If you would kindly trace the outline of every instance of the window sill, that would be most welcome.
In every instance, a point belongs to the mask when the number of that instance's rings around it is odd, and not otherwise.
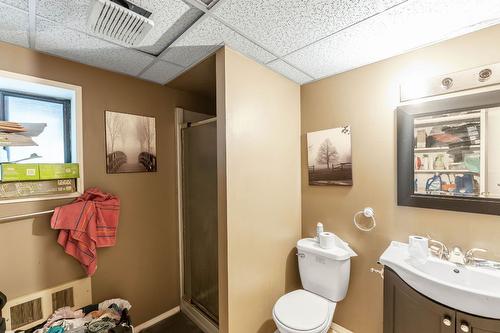
[[[35,197],[28,197],[24,198],[10,199],[0,200],[0,205],[5,204],[11,204],[29,202],[45,201],[52,200],[59,200],[70,199],[79,197],[83,193],[77,192],[73,192],[75,193],[70,193],[55,195],[51,195]]]

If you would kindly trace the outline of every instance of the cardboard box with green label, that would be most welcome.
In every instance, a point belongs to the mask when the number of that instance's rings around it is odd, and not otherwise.
[[[25,181],[47,180],[68,179],[75,179],[79,178],[79,163],[56,163],[54,164],[2,164],[2,182]]]
[[[21,181],[32,181],[40,179],[39,168],[39,164],[2,164],[2,182]]]
[[[40,181],[41,180],[68,179],[74,179],[79,178],[79,163],[65,163],[63,164],[39,164]]]
[[[0,182],[0,200],[33,197],[44,195],[56,195],[73,193],[77,191],[76,179],[63,179],[61,180],[29,181],[15,182]]]

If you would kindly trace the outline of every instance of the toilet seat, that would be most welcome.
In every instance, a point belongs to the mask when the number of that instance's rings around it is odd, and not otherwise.
[[[273,309],[273,316],[280,332],[293,333],[316,333],[325,332],[330,326],[336,304],[324,298],[310,292],[300,289],[287,294],[281,297],[276,303]]]

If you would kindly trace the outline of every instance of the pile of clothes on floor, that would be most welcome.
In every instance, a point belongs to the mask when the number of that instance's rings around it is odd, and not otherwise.
[[[112,299],[96,304],[87,306],[79,310],[74,311],[69,307],[64,307],[57,310],[52,314],[46,322],[25,332],[26,333],[124,333],[133,333],[129,313],[131,305],[128,301],[121,299]]]

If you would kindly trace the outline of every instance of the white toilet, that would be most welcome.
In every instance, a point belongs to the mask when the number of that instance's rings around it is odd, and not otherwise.
[[[324,333],[329,330],[337,303],[345,298],[348,288],[350,273],[350,258],[357,255],[347,244],[338,238],[334,247],[329,249],[322,249],[316,239],[307,238],[297,241],[299,270],[303,288],[289,293],[281,297],[276,303],[273,309],[273,318],[280,333]]]

